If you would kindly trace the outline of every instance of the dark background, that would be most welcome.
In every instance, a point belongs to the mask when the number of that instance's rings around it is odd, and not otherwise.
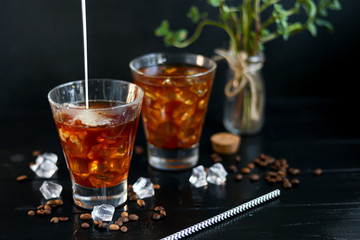
[[[81,6],[81,0],[0,0],[0,121],[11,122],[16,129],[16,119],[36,119],[55,133],[53,124],[47,98],[48,91],[59,84],[73,80],[83,79],[83,60]],[[358,63],[360,38],[359,33],[359,13],[360,1],[352,0],[342,0],[343,11],[329,11],[329,20],[333,23],[335,31],[331,33],[324,29],[318,29],[318,36],[314,39],[308,31],[295,36],[286,41],[280,38],[265,45],[266,62],[263,71],[267,94],[267,114],[272,114],[271,106],[273,102],[294,99],[334,99],[339,103],[329,108],[332,112],[329,117],[349,118],[349,129],[356,130],[355,114],[358,108]],[[186,49],[180,49],[165,47],[161,38],[154,37],[153,31],[163,19],[168,19],[173,29],[184,27],[194,30],[194,26],[186,16],[189,7],[195,3],[203,10],[215,14],[214,9],[208,6],[205,0],[190,1],[148,0],[87,0],[89,60],[90,78],[113,78],[131,81],[128,64],[131,59],[146,53],[159,51],[182,51],[199,53],[211,57],[215,48],[227,46],[228,38],[222,30],[211,27],[206,28],[198,41]],[[223,61],[219,65],[211,98],[207,118],[219,122],[218,115],[222,113],[225,64]],[[1,124],[2,133],[7,133],[11,127]],[[20,133],[5,134],[15,141]],[[12,145],[9,139],[2,140],[3,144]],[[32,138],[25,136],[24,142]],[[45,143],[49,140],[43,140],[39,144]]]

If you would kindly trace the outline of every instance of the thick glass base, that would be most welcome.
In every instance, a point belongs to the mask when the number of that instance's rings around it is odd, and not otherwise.
[[[185,149],[162,149],[155,146],[149,143],[148,144],[148,159],[150,166],[160,170],[175,171],[191,168],[197,164],[199,157],[199,146],[197,143],[189,148]]]
[[[76,205],[83,208],[87,209],[91,209],[95,206],[103,204],[108,204],[112,205],[116,207],[124,203],[127,199],[127,179],[115,186],[107,188],[89,188],[83,187],[73,182],[72,184],[73,192],[73,198]]]

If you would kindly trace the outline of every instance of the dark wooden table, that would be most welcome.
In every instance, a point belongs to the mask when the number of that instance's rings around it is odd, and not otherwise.
[[[291,166],[301,168],[300,184],[297,188],[286,190],[279,185],[270,185],[263,179],[251,183],[246,175],[241,182],[234,181],[235,173],[229,173],[225,187],[210,185],[206,188],[193,188],[188,181],[191,171],[173,172],[157,171],[148,166],[145,155],[134,155],[129,176],[129,184],[133,183],[141,176],[151,178],[153,182],[161,185],[161,189],[156,191],[155,197],[145,199],[146,207],[141,209],[133,201],[127,201],[126,206],[130,212],[138,214],[141,220],[127,224],[129,231],[125,233],[94,229],[81,229],[79,215],[85,211],[73,205],[71,183],[53,121],[50,114],[26,116],[2,117],[0,121],[2,128],[0,151],[0,188],[2,193],[0,203],[0,239],[159,239],[194,224],[213,216],[277,188],[281,189],[281,197],[273,201],[189,237],[189,239],[360,239],[360,137],[357,119],[348,110],[345,100],[280,98],[268,100],[265,127],[260,134],[253,136],[243,136],[239,153],[243,160],[236,165],[240,169],[262,153],[268,154],[277,158],[286,158]],[[51,179],[63,185],[64,189],[61,195],[65,203],[50,216],[65,216],[70,218],[68,222],[60,223],[55,225],[49,223],[50,217],[27,216],[27,211],[36,207],[43,201],[39,188],[44,180],[36,177],[27,166],[34,160],[32,152],[37,149],[45,152],[53,152],[59,155],[59,170]],[[209,108],[201,141],[200,164],[209,168],[213,163],[210,157],[212,153],[209,139],[212,134],[224,130],[221,121],[221,110]],[[152,221],[151,216],[155,205],[165,206],[168,216],[160,221]],[[142,127],[139,127],[136,144],[146,146]],[[25,173],[30,177],[30,181],[20,183],[16,181],[16,177]],[[235,163],[234,156],[226,156],[223,161],[225,167]],[[314,168],[323,168],[323,175],[315,177],[311,173]],[[123,207],[116,209],[115,218],[119,217]],[[264,170],[254,170],[263,176]]]

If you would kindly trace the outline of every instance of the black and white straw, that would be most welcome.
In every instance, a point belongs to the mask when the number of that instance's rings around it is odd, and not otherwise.
[[[213,225],[220,222],[225,220],[238,214],[248,210],[256,206],[266,202],[280,196],[280,190],[277,189],[273,191],[263,195],[257,198],[240,205],[225,212],[203,221],[199,223],[182,230],[166,237],[161,239],[162,240],[175,240],[183,238]]]

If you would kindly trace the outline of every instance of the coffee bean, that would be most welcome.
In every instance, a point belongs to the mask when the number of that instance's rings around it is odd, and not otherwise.
[[[110,224],[109,229],[111,231],[116,231],[120,229],[120,227],[116,224]]]
[[[104,222],[101,223],[96,226],[101,229],[103,229],[107,228],[107,226],[108,224]]]
[[[238,155],[235,156],[235,161],[238,162],[242,161],[241,160],[241,157]]]
[[[44,207],[45,210],[50,210],[51,212],[52,209],[50,205],[46,204]]]
[[[129,222],[129,218],[127,217],[122,217],[121,219],[123,223]]]
[[[136,201],[138,202],[137,203],[139,207],[145,207],[146,204],[144,200],[140,199]]]
[[[271,157],[269,157],[265,159],[265,162],[268,164],[273,164],[275,162],[275,158]]]
[[[258,165],[262,168],[266,168],[268,164],[266,164],[268,163],[264,161],[260,161]]]
[[[139,216],[135,214],[130,214],[129,217],[130,220],[133,221],[137,221],[139,218]]]
[[[167,216],[166,215],[166,211],[164,210],[160,210],[160,215],[163,217]]]
[[[283,165],[287,164],[287,159],[283,158],[281,159],[279,159],[281,165]]]
[[[294,179],[291,180],[291,184],[294,186],[298,186],[300,182],[299,180],[294,178]]]
[[[35,211],[31,210],[30,211],[29,210],[27,214],[30,216],[34,216],[35,215]]]
[[[102,221],[100,220],[95,220],[92,222],[96,225],[98,225],[102,223]]]
[[[156,211],[159,211],[164,210],[164,207],[162,206],[157,206],[153,209]]]
[[[42,210],[44,211],[46,215],[50,215],[51,214],[51,210],[49,209],[45,209],[47,210]]]
[[[51,217],[50,223],[54,223],[55,224],[59,223],[59,218],[57,217],[53,217],[52,219]]]
[[[260,178],[261,177],[257,174],[253,174],[249,176],[249,179],[252,181],[258,181]]]
[[[139,199],[139,196],[134,192],[130,192],[129,195],[129,200],[134,201]]]
[[[240,174],[236,174],[235,179],[237,181],[241,181],[243,179],[243,175],[239,173]]]
[[[258,158],[254,158],[253,161],[253,163],[258,165],[261,163],[259,162],[263,162]]]
[[[133,185],[129,184],[127,189],[129,192],[133,191]]]
[[[276,181],[275,177],[269,176],[271,175],[266,175],[265,178],[266,181],[271,184],[276,183]]]
[[[63,205],[63,201],[61,199],[57,199],[56,198],[55,203],[57,206],[62,206]]]
[[[40,205],[36,208],[39,209],[44,209],[44,205]]]
[[[42,209],[40,209],[36,211],[37,216],[38,215],[42,215],[41,216],[45,214],[45,211]]]
[[[255,167],[254,163],[249,163],[247,166],[248,168],[253,169]]]
[[[121,232],[126,233],[128,230],[129,229],[125,226],[121,226],[121,229],[120,227]]]
[[[283,177],[287,176],[286,175],[286,171],[280,170],[276,173],[280,176]]]
[[[89,213],[83,213],[85,214],[81,214],[80,217],[81,220],[91,220],[92,219],[92,215]]]
[[[277,182],[281,182],[283,178],[281,176],[277,175],[275,178],[276,183]]]
[[[315,170],[314,168],[313,175],[318,176],[322,174],[322,169],[320,168],[316,168]]]
[[[115,221],[115,225],[116,223],[120,228],[123,224],[122,220],[117,219],[119,220]]]
[[[134,148],[135,154],[139,155],[144,153],[145,151],[145,150],[142,146],[136,145]]]
[[[28,176],[26,175],[22,175],[20,176],[19,176],[15,179],[19,182],[26,182],[24,181],[28,180]]]
[[[67,217],[58,217],[60,221],[65,222],[69,220],[69,218]]]
[[[50,200],[45,203],[49,205],[52,207],[57,207],[56,201],[54,200]]]
[[[241,173],[245,174],[249,174],[251,171],[251,169],[246,167],[244,167],[241,169]]]
[[[292,185],[290,181],[286,178],[284,178],[283,181],[283,188],[288,189],[292,188]]]
[[[90,227],[91,226],[87,223],[82,223],[81,225],[81,229],[82,228],[86,229]]]
[[[267,173],[266,171],[266,175],[273,177],[276,177],[278,175],[277,172],[272,171],[268,171]]]
[[[158,184],[154,184],[153,187],[155,190],[159,190],[160,189],[160,185]]]
[[[237,172],[237,167],[234,165],[230,165],[229,167],[229,171],[232,172]]]
[[[291,175],[295,176],[300,174],[300,170],[297,168],[289,168],[288,171]]]
[[[155,220],[160,220],[161,219],[161,215],[157,213],[155,213],[154,215],[153,213],[152,219]]]
[[[33,157],[37,157],[41,152],[38,150],[34,150],[32,153]]]
[[[128,212],[124,211],[121,213],[121,217],[128,217],[129,216]]]

